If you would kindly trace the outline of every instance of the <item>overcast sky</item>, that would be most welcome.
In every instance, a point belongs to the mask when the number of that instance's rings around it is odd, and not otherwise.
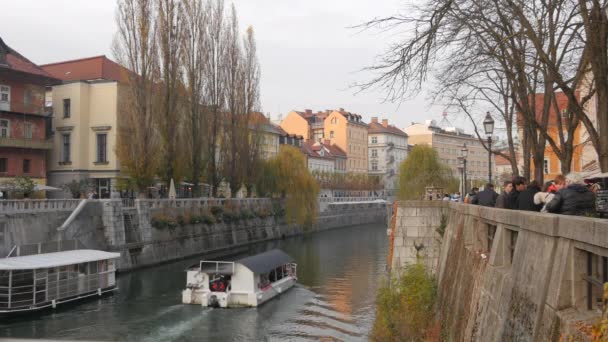
[[[374,63],[374,58],[387,47],[389,37],[375,32],[361,32],[350,28],[372,18],[390,15],[403,10],[407,0],[234,0],[243,30],[251,24],[255,29],[262,72],[261,89],[261,100],[264,112],[270,113],[273,119],[292,110],[311,109],[315,111],[342,107],[349,111],[359,113],[368,121],[373,116],[387,118],[402,129],[413,121],[421,121],[429,118],[440,120],[443,109],[439,106],[431,106],[423,93],[413,100],[404,101],[400,104],[383,103],[383,94],[379,92],[357,93],[350,85],[367,80],[371,76],[359,70]],[[116,4],[114,0],[92,1],[70,0],[25,0],[13,1],[3,0],[0,24],[0,35],[6,43],[36,63],[41,64],[105,54],[112,59],[111,46],[116,28],[114,16]],[[453,116],[452,123],[457,124],[459,120]]]

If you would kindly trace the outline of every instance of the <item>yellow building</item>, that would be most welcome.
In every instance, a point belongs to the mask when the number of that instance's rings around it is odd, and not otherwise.
[[[281,128],[290,134],[294,134],[304,136],[306,140],[311,140],[315,142],[329,140],[329,144],[334,144],[346,152],[347,157],[346,166],[346,172],[368,173],[368,139],[367,132],[369,126],[363,122],[360,115],[348,112],[341,108],[333,111],[329,110],[322,112],[313,113],[310,109],[303,112],[291,111],[281,123]]]
[[[51,104],[53,112],[54,148],[49,158],[48,173],[49,185],[60,186],[73,180],[92,179],[95,189],[101,198],[118,197],[116,183],[120,175],[120,165],[115,153],[121,94],[126,90],[122,84],[126,79],[126,70],[103,56],[95,57],[46,65],[42,66],[49,73],[64,80],[63,84],[54,86],[47,93],[47,104]]]

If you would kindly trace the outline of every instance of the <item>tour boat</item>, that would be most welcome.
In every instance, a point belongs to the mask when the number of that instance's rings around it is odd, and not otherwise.
[[[0,314],[5,315],[11,313],[33,311],[49,307],[55,308],[59,304],[73,301],[92,296],[100,296],[105,293],[114,290],[116,286],[114,259],[119,258],[121,254],[94,250],[72,250],[57,252],[4,258],[0,258]]]
[[[277,248],[263,253],[235,261],[203,261],[187,269],[187,287],[182,293],[182,303],[187,304],[196,304],[212,307],[256,307],[294,286],[297,280],[297,265],[290,256]]]

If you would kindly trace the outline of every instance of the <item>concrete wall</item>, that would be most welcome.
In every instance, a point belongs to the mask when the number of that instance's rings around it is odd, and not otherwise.
[[[575,340],[587,340],[586,336],[579,330],[582,325],[593,323],[599,316],[598,308],[588,310],[587,303],[588,284],[585,280],[589,255],[598,262],[593,267],[593,277],[602,277],[601,257],[608,257],[608,222],[598,219],[506,210],[454,203],[414,201],[401,204],[398,210],[395,232],[393,269],[413,260],[411,246],[417,240],[430,238],[434,234],[442,215],[447,217],[447,225],[439,250],[431,249],[429,263],[438,262],[435,271],[439,287],[438,315],[449,341],[554,341],[565,335],[575,336]],[[594,305],[601,294],[601,287],[593,287],[592,301]],[[424,240],[436,247],[431,240]]]
[[[226,223],[222,222],[211,224],[200,223],[179,225],[171,229],[153,227],[152,218],[160,214],[174,217],[205,213],[213,206],[221,206],[236,212],[246,209],[251,211],[265,209],[268,213],[274,209],[270,199],[235,199],[229,200],[202,199],[198,200],[135,200],[135,208],[124,208],[120,200],[86,200],[82,209],[62,232],[57,229],[68,219],[74,208],[46,210],[39,209],[19,212],[0,213],[0,257],[7,255],[14,246],[23,246],[24,250],[37,250],[37,244],[51,248],[59,241],[75,240],[80,248],[88,248],[121,252],[121,258],[118,263],[118,270],[127,270],[196,255],[294,235],[354,225],[385,222],[387,215],[386,204],[382,202],[326,203],[315,224],[307,229],[297,225],[289,224],[281,216],[258,217]]]

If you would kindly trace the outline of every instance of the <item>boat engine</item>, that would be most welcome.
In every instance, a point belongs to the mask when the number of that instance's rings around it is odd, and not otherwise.
[[[213,296],[210,296],[208,305],[209,307],[218,308],[220,307],[220,304],[218,299],[216,295],[211,295]]]

